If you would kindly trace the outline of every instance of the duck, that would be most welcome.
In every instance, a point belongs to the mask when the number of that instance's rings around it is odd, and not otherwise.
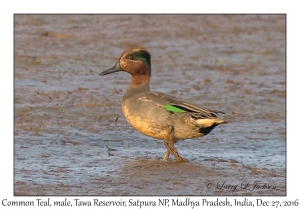
[[[151,66],[151,55],[149,51],[142,47],[135,47],[124,51],[115,65],[99,74],[101,76],[122,71],[131,74],[131,80],[130,84],[122,98],[121,106],[122,112],[128,122],[137,130],[141,133],[155,139],[163,140],[165,146],[167,150],[164,155],[163,159],[167,161],[171,153],[177,162],[189,162],[186,158],[180,156],[174,144],[180,140],[189,139],[200,138],[210,133],[218,125],[227,123],[226,121],[219,118],[219,114],[226,114],[222,111],[209,109],[194,105],[167,94],[159,92],[154,92],[150,90]]]

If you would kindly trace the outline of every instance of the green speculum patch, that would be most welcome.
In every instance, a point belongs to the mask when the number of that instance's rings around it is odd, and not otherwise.
[[[186,112],[186,111],[175,106],[173,106],[168,104],[163,107],[165,108],[169,111],[175,113],[179,113]]]

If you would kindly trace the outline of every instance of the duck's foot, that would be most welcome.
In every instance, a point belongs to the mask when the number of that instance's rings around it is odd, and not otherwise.
[[[169,143],[171,142],[164,142],[165,145],[167,149],[167,151],[164,156],[164,160],[168,160],[169,159],[169,155],[172,154],[178,163],[179,162],[187,162],[189,161],[185,158],[181,157],[178,153],[177,149],[173,146],[173,142]]]
[[[167,152],[165,154],[163,159],[166,160],[170,159],[169,158],[170,153],[168,149]]]
[[[187,159],[183,157],[178,155],[178,160],[176,157],[176,161],[179,162],[185,163],[183,162],[189,162]]]
[[[172,155],[175,157],[176,161],[181,162],[190,162],[185,158],[184,158],[178,154],[178,153],[177,151],[177,156]],[[166,161],[169,159],[169,155],[171,154],[169,150],[167,150],[167,152],[165,154],[163,159]]]

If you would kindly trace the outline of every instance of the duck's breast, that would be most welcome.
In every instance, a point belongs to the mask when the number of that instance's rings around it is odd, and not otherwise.
[[[121,105],[123,114],[128,122],[136,129],[140,132],[148,136],[158,139],[165,139],[169,132],[170,128],[169,129],[170,122],[168,119],[170,113],[163,108],[164,107],[156,103],[152,100],[148,100],[142,97],[133,97],[126,100],[123,100]]]

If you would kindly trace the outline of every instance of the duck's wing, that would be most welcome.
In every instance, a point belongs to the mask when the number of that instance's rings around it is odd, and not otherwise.
[[[216,117],[220,114],[226,114],[223,112],[218,110],[214,110],[201,107],[188,103],[178,99],[178,98],[162,93],[154,92],[149,92],[149,93],[150,95],[147,94],[150,98],[152,94],[152,96],[160,98],[160,103],[169,111],[174,113],[187,112],[191,112],[200,114],[201,116],[209,118],[210,117]]]

